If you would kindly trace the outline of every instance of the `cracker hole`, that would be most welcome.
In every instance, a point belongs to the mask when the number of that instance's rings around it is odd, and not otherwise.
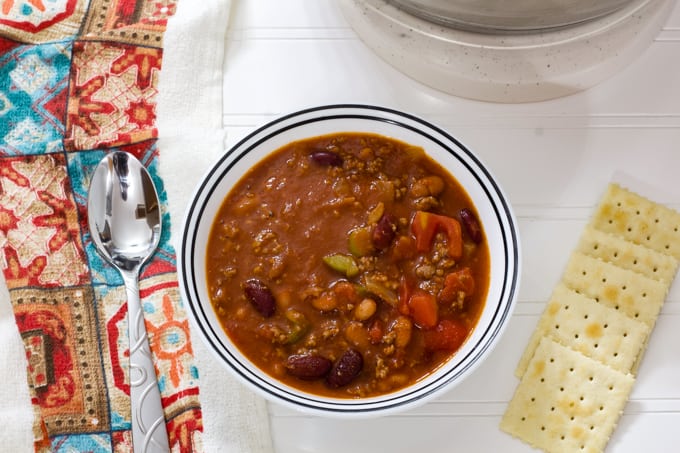
[[[665,249],[670,249],[670,245],[668,244],[666,244],[665,247]]]
[[[542,383],[546,380],[544,378],[540,378],[540,382]]]
[[[616,305],[614,308],[617,310],[619,310],[619,305]]]
[[[572,367],[570,367],[569,371],[572,372],[574,372],[574,368]]]
[[[561,435],[560,439],[563,440],[565,440],[565,436],[563,435]]]
[[[657,217],[654,221],[654,223],[658,223],[657,224],[659,223],[659,219]]]
[[[555,328],[556,330],[559,329],[559,328],[560,327],[558,323],[556,326],[555,324]]]
[[[628,335],[627,331],[626,333],[625,331],[623,334],[623,337],[627,337]]]
[[[541,426],[541,431],[545,431],[546,427],[545,429],[545,426]]]
[[[634,317],[637,318],[639,317],[639,313],[635,313]]]
[[[608,324],[604,324],[603,327],[603,328],[607,329],[605,328],[608,328]]]
[[[524,417],[521,417],[521,421],[526,421],[526,417],[522,416]]]
[[[598,348],[599,344],[598,346],[598,343],[595,343],[594,346],[594,348]]]
[[[615,357],[619,356],[618,355],[618,352],[614,352],[613,355]]]
[[[564,392],[564,387],[560,387],[560,392]]]
[[[589,378],[589,381],[593,381],[594,379],[593,375],[592,377],[591,375]]]
[[[610,391],[613,391],[614,390],[614,386],[612,385],[610,385],[609,388]]]
[[[579,338],[579,335],[578,334],[574,334],[574,338],[577,339]]]
[[[593,247],[594,250],[598,250],[599,246],[598,244],[594,244]]]
[[[613,220],[611,219],[609,219],[608,222],[609,224],[613,224]]]
[[[647,293],[645,292],[640,295],[644,298],[648,297],[647,296]]]
[[[618,257],[618,252],[614,252],[613,256],[616,258]]]
[[[638,215],[640,215],[640,211],[638,210],[636,210],[636,215],[640,216]]]
[[[627,230],[628,232],[632,232],[632,228],[630,227],[628,227]]]
[[[584,396],[581,395],[579,398],[580,401],[584,401]]]
[[[532,397],[531,400],[531,402],[535,402],[535,397]]]
[[[588,319],[589,315],[588,317],[588,314],[585,314],[584,317],[584,319]]]
[[[599,411],[603,411],[604,410],[604,406],[601,405],[599,408]]]
[[[554,358],[550,357],[552,358],[549,359],[550,363],[554,363]]]
[[[638,260],[636,259],[633,260],[633,265],[637,265],[638,264]]]
[[[626,291],[627,287],[628,286],[624,285],[621,287],[622,291]]]
[[[553,407],[555,406],[551,407],[550,411],[554,412],[555,411],[555,407]]]

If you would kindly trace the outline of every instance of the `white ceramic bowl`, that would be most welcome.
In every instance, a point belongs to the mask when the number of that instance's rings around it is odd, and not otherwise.
[[[180,287],[195,329],[217,360],[248,386],[271,401],[316,414],[352,417],[384,414],[417,406],[459,383],[484,360],[497,342],[510,318],[517,294],[520,276],[520,245],[517,226],[511,207],[495,179],[474,154],[445,131],[415,116],[380,107],[357,105],[332,105],[304,110],[279,118],[253,132],[228,151],[210,170],[201,181],[186,212],[178,258]],[[314,395],[287,386],[253,365],[228,338],[213,310],[208,293],[205,275],[206,244],[215,215],[227,193],[247,170],[271,152],[295,140],[333,133],[350,131],[382,134],[421,147],[451,173],[467,191],[477,210],[489,244],[491,273],[487,300],[477,326],[461,349],[447,362],[425,378],[399,391],[376,397],[357,399],[338,399]]]

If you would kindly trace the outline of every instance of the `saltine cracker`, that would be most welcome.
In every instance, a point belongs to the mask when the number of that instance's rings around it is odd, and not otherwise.
[[[624,373],[630,373],[633,369],[650,330],[647,325],[568,288],[562,284],[558,284],[555,289],[524,352],[516,368],[515,375],[520,378],[524,374],[538,344],[543,337],[548,337],[557,342]]]
[[[543,336],[500,423],[501,429],[526,442],[549,453],[582,451],[587,452],[603,452],[625,406],[634,382],[633,376],[612,369],[548,338]]]
[[[664,302],[668,289],[668,285],[640,274],[583,254],[579,252],[574,252],[567,265],[562,280],[565,285],[599,302],[622,312],[632,318],[637,319],[653,328],[659,312]]]
[[[592,219],[591,224],[594,228],[623,238],[628,241],[639,244],[665,254],[671,255],[680,261],[680,213],[665,206],[653,202],[616,184],[610,184]]]
[[[578,243],[576,250],[586,255],[608,262],[624,269],[640,273],[649,278],[665,282],[669,287],[675,275],[678,267],[678,260],[674,257],[657,251],[641,245],[635,244],[620,237],[588,227],[584,231]]]

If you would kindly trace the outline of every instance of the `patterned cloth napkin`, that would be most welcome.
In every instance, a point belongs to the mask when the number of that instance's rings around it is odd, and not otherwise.
[[[126,292],[120,275],[97,254],[87,227],[86,199],[90,176],[101,157],[115,149],[133,153],[151,172],[164,205],[167,196],[158,172],[159,158],[155,109],[163,51],[163,35],[169,17],[175,12],[177,0],[0,0],[0,267],[5,279],[16,325],[25,349],[28,391],[34,410],[33,430],[35,451],[131,451]],[[193,452],[202,450],[202,416],[198,392],[198,371],[194,363],[189,326],[178,292],[174,251],[169,241],[170,217],[165,213],[160,249],[141,272],[140,293],[158,377],[172,451]]]

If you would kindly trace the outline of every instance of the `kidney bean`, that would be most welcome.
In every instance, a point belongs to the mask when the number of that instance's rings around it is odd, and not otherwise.
[[[329,386],[333,388],[338,388],[349,384],[361,371],[363,367],[363,357],[359,352],[353,349],[348,349],[333,365],[329,373],[326,377],[326,381]]]
[[[372,242],[375,248],[379,250],[383,250],[390,246],[396,234],[396,222],[393,216],[389,214],[384,214],[377,223],[372,233]]]
[[[248,279],[243,285],[244,292],[247,298],[258,312],[265,317],[270,317],[274,314],[276,306],[276,301],[271,291],[264,283],[257,279]]]
[[[309,380],[319,379],[326,375],[332,367],[332,361],[325,357],[314,354],[298,354],[289,356],[286,362],[286,369],[288,373],[300,379]]]
[[[478,243],[482,242],[482,231],[479,223],[476,217],[470,209],[464,208],[459,213],[462,224],[466,232],[473,242]]]
[[[314,162],[320,165],[325,166],[342,166],[343,162],[343,158],[339,154],[329,151],[315,151],[310,154],[310,159]]]

